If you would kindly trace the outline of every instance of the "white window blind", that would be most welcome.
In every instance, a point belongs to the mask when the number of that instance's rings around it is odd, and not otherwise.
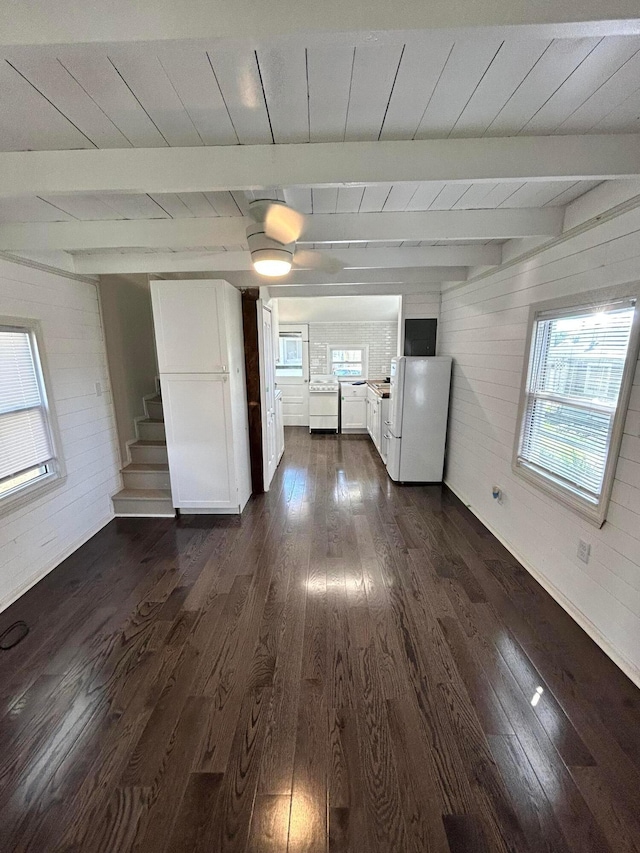
[[[42,388],[35,341],[30,330],[0,326],[0,496],[8,489],[33,479],[33,473],[47,474],[47,464],[53,460],[53,448],[47,415],[46,402]]]
[[[599,506],[609,457],[613,426],[618,406],[634,317],[635,300],[625,300],[600,308],[577,308],[540,314],[534,322],[517,464],[532,471],[571,493],[577,499],[595,507]]]

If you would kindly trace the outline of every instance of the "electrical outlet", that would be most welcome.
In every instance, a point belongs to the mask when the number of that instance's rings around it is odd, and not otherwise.
[[[578,539],[577,557],[586,564],[589,564],[591,545],[584,540]]]
[[[102,385],[100,382],[96,382],[95,385],[95,390],[96,396],[100,397],[103,394]]]

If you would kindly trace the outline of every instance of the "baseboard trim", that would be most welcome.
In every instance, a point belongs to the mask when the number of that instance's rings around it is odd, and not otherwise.
[[[464,495],[445,480],[445,484],[533,577],[546,591],[574,620],[623,672],[634,684],[640,688],[640,669],[622,653],[607,639],[587,616],[578,608],[545,576],[537,569],[472,506]]]
[[[2,612],[26,593],[31,588],[57,567],[73,553],[77,550],[111,521],[115,518],[114,514],[111,512],[79,538],[72,543],[56,556],[48,567],[43,569],[23,583],[19,588],[0,601],[0,613]]]

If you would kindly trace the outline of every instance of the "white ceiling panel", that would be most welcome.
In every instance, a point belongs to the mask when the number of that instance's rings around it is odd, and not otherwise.
[[[569,40],[554,40],[499,112],[487,129],[487,135],[494,136],[517,134],[545,103],[573,73],[602,40],[597,38],[586,38]]]
[[[40,198],[33,197],[29,198],[10,198],[0,199],[0,222],[44,222],[67,221],[74,219],[71,215],[64,211]]]
[[[620,133],[625,132],[636,133],[640,131],[640,88],[639,88],[622,103],[615,107],[610,111],[596,124],[588,132],[599,133]]]
[[[550,45],[550,41],[531,39],[523,42],[513,41],[505,41],[469,99],[451,131],[451,136],[463,136],[467,137],[482,136],[500,110],[513,94]]]
[[[218,214],[220,216],[238,216],[242,215],[241,211],[237,204],[233,195],[227,191],[221,191],[217,192],[209,192],[205,193],[207,198]]]
[[[207,53],[202,50],[174,50],[163,50],[159,56],[159,60],[175,91],[196,129],[204,145],[232,145],[237,143],[238,139],[210,63]]]
[[[57,58],[50,56],[37,57],[34,53],[22,57],[12,62],[13,67],[22,75],[75,126],[82,129],[82,133],[98,148],[119,148],[130,147],[131,143],[106,114],[89,96]]]
[[[472,185],[463,183],[454,183],[452,184],[446,184],[434,199],[429,208],[435,210],[450,210],[461,198]]]
[[[384,140],[396,140],[413,138],[420,124],[430,100],[453,46],[453,41],[442,38],[429,49],[414,44],[405,46],[380,136]]]
[[[202,145],[203,141],[158,58],[140,53],[128,52],[126,56],[119,56],[112,62],[136,98],[170,146],[193,146]]]
[[[189,218],[193,218],[194,215],[187,205],[181,199],[178,194],[171,194],[165,193],[163,194],[150,194],[150,198],[158,205],[172,218],[178,219]]]
[[[628,97],[637,92],[640,81],[640,49],[631,57],[567,118],[558,126],[557,130],[562,133],[572,133],[588,131],[611,111],[612,106],[624,103]]]
[[[337,188],[312,188],[312,207],[313,213],[320,214],[325,214],[336,213],[338,190]]]
[[[83,133],[10,65],[5,62],[0,62],[0,148],[5,151],[22,150],[52,150],[94,148],[92,141]]]
[[[403,45],[382,45],[370,46],[357,46],[355,52],[345,135],[345,140],[378,140],[402,55]]]
[[[574,132],[574,128],[581,128],[580,107],[591,99],[592,95],[610,79],[640,49],[640,43],[637,39],[616,37],[605,39],[590,53],[576,70],[557,90],[531,119],[522,127],[522,133],[527,135],[552,133],[575,115],[575,120],[565,128],[567,132]],[[618,95],[617,87],[606,87],[606,94],[609,98],[617,97],[619,102],[638,87],[640,72],[637,65],[626,76],[626,85],[631,87],[623,94]],[[586,117],[587,126],[595,124],[601,113],[591,121]],[[620,87],[624,83],[620,79]]]
[[[408,210],[427,210],[438,195],[445,187],[445,183],[441,182],[424,182],[419,185],[411,199],[409,201],[406,208]]]
[[[419,183],[413,182],[405,182],[392,185],[391,189],[385,201],[383,210],[387,211],[400,211],[405,210],[410,202],[419,186]]]
[[[393,186],[387,183],[382,183],[377,185],[367,186],[364,191],[359,210],[359,212],[377,212],[382,211],[388,196]]]
[[[523,183],[514,182],[504,183],[496,183],[483,198],[480,203],[481,207],[487,209],[494,209],[500,206],[504,203],[525,184]]]
[[[359,211],[365,188],[363,187],[340,187],[338,193],[338,197],[336,211],[338,213],[354,213]]]
[[[349,46],[343,47],[331,48],[311,48],[307,49],[308,89],[309,100],[308,105],[310,137],[311,142],[340,141],[344,139],[348,108],[355,49]]]
[[[71,56],[64,56],[60,61],[82,88],[129,141],[133,147],[166,147],[167,142],[145,111],[107,56],[93,49],[85,55],[76,53]]]
[[[272,135],[256,58],[255,51],[244,49],[232,53],[209,51],[209,59],[240,144],[267,144],[273,142]]]
[[[200,218],[208,218],[218,216],[217,212],[204,193],[183,193],[178,195],[179,199],[190,211],[193,217]]]
[[[457,121],[501,47],[501,42],[491,39],[474,39],[476,40],[456,43],[449,56],[416,133],[414,138],[423,139],[437,137],[445,137],[451,132]]]
[[[283,49],[258,50],[257,59],[275,143],[300,143],[309,141],[309,123],[306,54],[304,47],[299,47],[294,50]]]
[[[81,194],[71,194],[67,195],[54,195],[42,199],[50,204],[67,213],[69,217],[81,220],[110,220],[126,218],[109,206],[99,195]]]
[[[159,204],[155,202],[151,196],[144,194],[104,194],[99,197],[119,215],[114,218],[137,219],[147,219],[170,218],[168,213]]]
[[[496,186],[496,184],[487,183],[483,184],[472,184],[468,185],[466,190],[454,204],[452,209],[475,209],[484,207],[486,203],[486,199]]]
[[[284,191],[285,202],[297,210],[303,213],[309,214],[313,212],[312,201],[312,192],[310,188],[286,188]]]

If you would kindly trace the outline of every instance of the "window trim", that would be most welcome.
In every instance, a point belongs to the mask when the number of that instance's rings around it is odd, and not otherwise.
[[[368,378],[369,356],[369,345],[349,344],[327,344],[327,358],[328,374],[335,375],[342,379],[347,381],[351,379],[355,380]],[[333,361],[332,354],[334,350],[361,350],[363,355],[362,358],[362,372],[360,376],[352,375],[340,375],[332,373]]]
[[[530,306],[525,342],[525,352],[520,387],[520,392],[512,459],[512,469],[518,476],[560,502],[599,528],[604,524],[609,506],[624,429],[640,348],[640,281],[536,303]],[[635,311],[616,410],[612,422],[611,437],[599,502],[595,505],[574,493],[567,487],[547,476],[521,464],[519,456],[525,425],[527,402],[527,391],[534,348],[533,334],[536,321],[547,313],[570,314],[574,312],[603,309],[614,303],[626,299],[636,299]]]
[[[51,386],[41,324],[38,319],[0,315],[0,327],[7,328],[29,333],[35,356],[34,360],[38,383],[43,402],[53,455],[51,461],[46,463],[52,470],[0,497],[0,516],[10,513],[62,484],[66,478],[66,471],[60,450],[61,444],[55,409],[49,390]]]

